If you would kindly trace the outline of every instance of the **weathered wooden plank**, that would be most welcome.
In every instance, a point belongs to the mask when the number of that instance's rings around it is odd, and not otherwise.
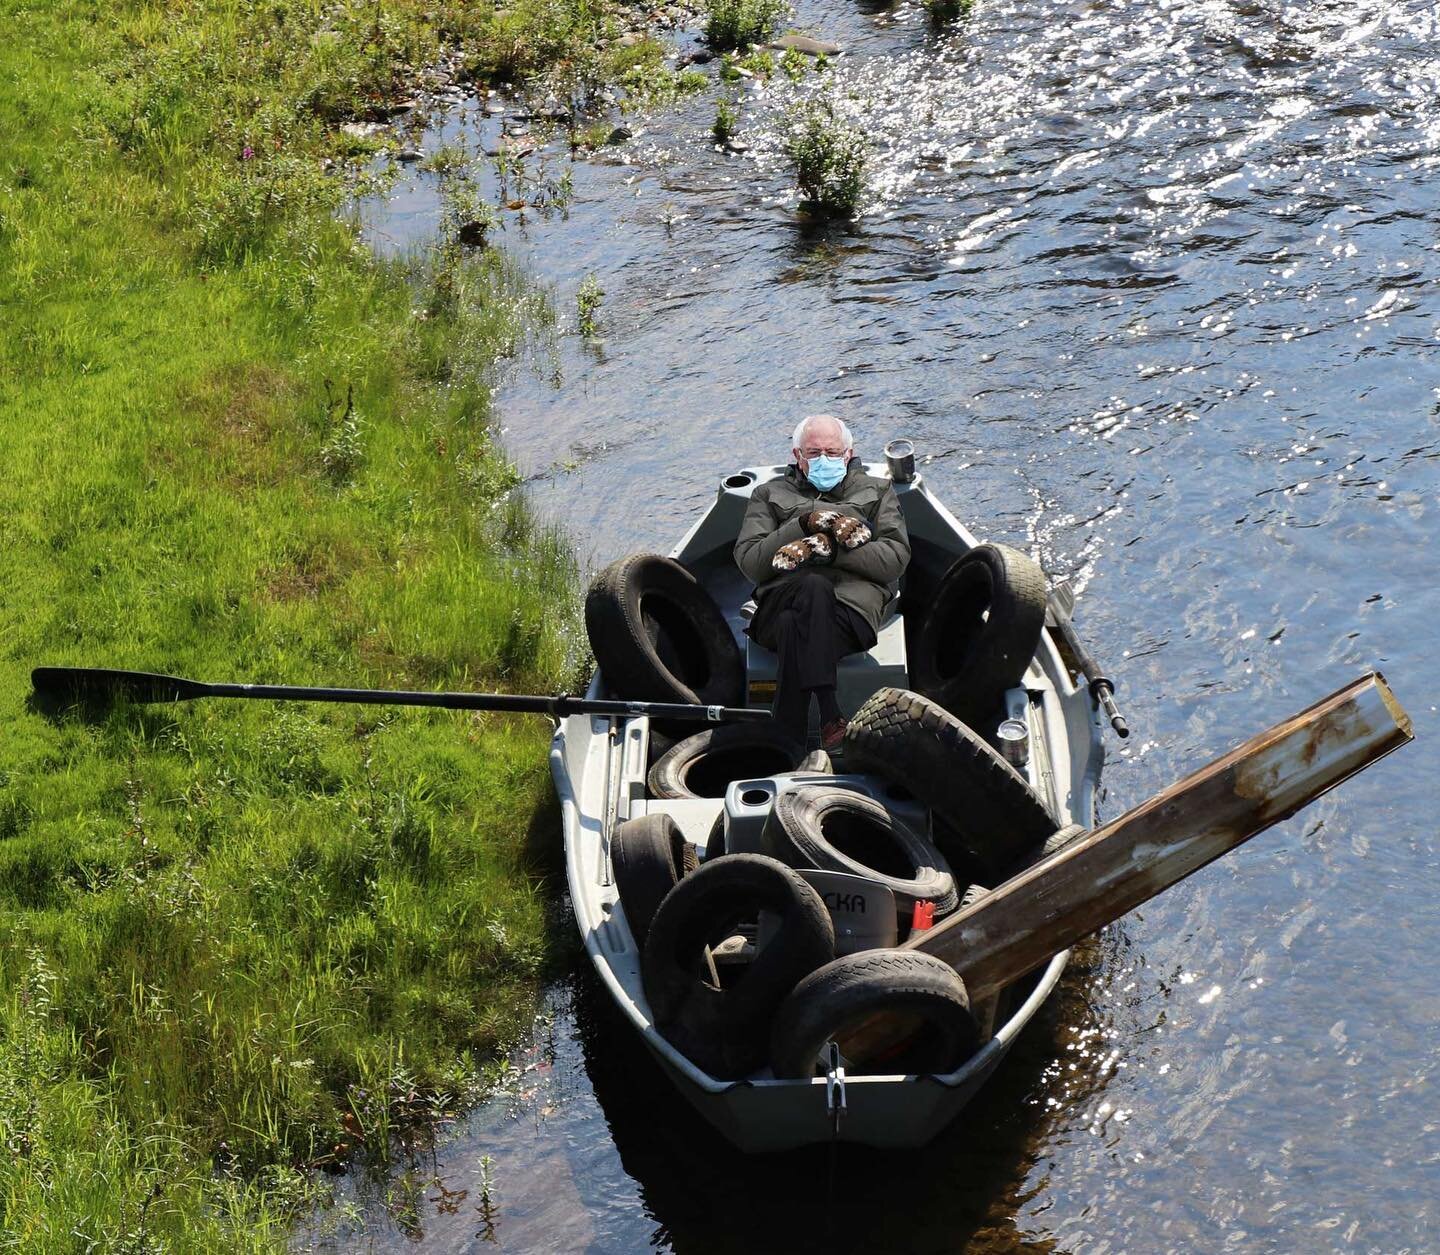
[[[973,906],[910,940],[905,947],[936,954],[951,963],[965,980],[973,1002],[983,999],[1267,828],[1288,817],[1331,788],[1413,738],[1412,723],[1379,673],[1371,673],[1262,733],[1001,886]]]

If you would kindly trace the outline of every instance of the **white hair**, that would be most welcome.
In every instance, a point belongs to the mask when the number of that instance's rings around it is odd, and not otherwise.
[[[844,421],[832,415],[822,414],[814,414],[802,418],[792,434],[792,448],[797,449],[801,448],[806,429],[811,423],[822,420],[826,420],[836,423],[840,429],[845,450],[853,449],[853,436]]]

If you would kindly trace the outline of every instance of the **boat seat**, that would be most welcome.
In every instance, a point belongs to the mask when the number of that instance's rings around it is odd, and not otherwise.
[[[849,717],[878,689],[884,687],[908,688],[908,671],[903,620],[898,611],[899,597],[895,594],[885,606],[875,644],[870,650],[844,656],[837,665],[837,699],[843,712]],[[776,654],[746,637],[747,701],[750,706],[769,706],[774,696],[778,662]],[[752,599],[741,607],[746,621],[753,615],[755,603]]]

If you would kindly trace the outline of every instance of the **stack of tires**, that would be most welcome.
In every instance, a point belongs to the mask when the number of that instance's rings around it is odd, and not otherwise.
[[[625,822],[614,833],[612,856],[621,903],[641,951],[644,992],[656,1027],[681,1053],[713,1077],[740,1080],[769,1065],[778,1078],[814,1076],[826,1044],[882,1013],[904,1015],[907,1028],[899,1050],[873,1062],[869,1070],[887,1073],[947,1073],[959,1067],[980,1044],[963,981],[947,963],[924,954],[891,949],[868,950],[836,958],[832,917],[818,893],[795,869],[772,857],[744,852],[711,859],[687,872],[693,853],[669,816],[657,813]],[[755,933],[762,912],[766,925],[747,962],[718,967],[716,953],[730,942]]]
[[[910,1029],[901,1046],[868,1067],[883,1073],[946,1073],[960,1066],[980,1043],[963,982],[950,966],[919,951],[883,949],[836,957],[834,928],[823,900],[797,869],[848,872],[883,884],[893,893],[902,935],[919,901],[932,903],[938,920],[986,892],[976,884],[961,894],[945,857],[881,803],[859,792],[822,781],[802,781],[781,792],[765,831],[766,853],[723,854],[723,814],[701,864],[669,815],[653,814],[618,825],[611,846],[620,901],[642,955],[644,991],[658,1030],[695,1064],[716,1077],[739,1079],[768,1066],[780,1077],[813,1076],[823,1048],[881,1013],[902,1016]],[[1034,656],[1044,612],[1044,584],[1025,565],[1029,560],[1000,546],[979,546],[946,572],[928,615],[912,638],[912,674],[926,693],[882,688],[853,717],[843,750],[845,769],[901,784],[944,822],[968,871],[997,884],[1018,861],[1039,856],[1057,827],[1045,803],[958,713],[986,722]],[[628,699],[742,705],[745,665],[727,623],[702,586],[681,565],[653,554],[612,563],[593,584],[585,607],[590,639],[609,687]],[[662,751],[653,757],[647,785],[654,798],[721,797],[730,781],[829,768],[777,725],[746,724],[683,736],[683,728],[651,730]]]

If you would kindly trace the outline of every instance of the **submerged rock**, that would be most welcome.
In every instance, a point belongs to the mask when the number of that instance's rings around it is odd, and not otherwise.
[[[364,111],[363,116],[365,120],[373,122],[381,122],[401,117],[412,112],[418,107],[419,101],[415,99],[408,99],[397,102],[380,102],[369,105]]]
[[[840,54],[843,50],[839,45],[808,36],[796,34],[780,36],[769,44],[769,48],[785,51],[794,50],[806,55],[817,56],[822,55],[831,56]]]
[[[484,150],[487,157],[497,157],[503,154],[509,158],[519,160],[531,155],[535,150],[535,145],[528,137],[505,135],[501,139],[498,145]]]

